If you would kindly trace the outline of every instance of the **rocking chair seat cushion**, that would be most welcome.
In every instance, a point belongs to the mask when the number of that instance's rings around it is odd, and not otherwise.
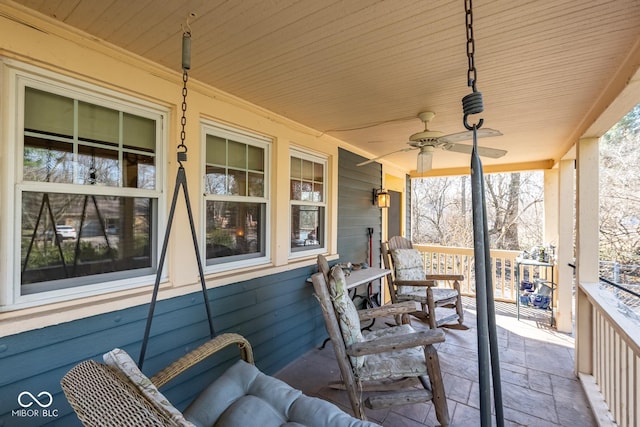
[[[402,288],[409,288],[412,290],[410,292],[402,293],[398,293],[397,298],[398,296],[399,301],[403,301],[407,300],[420,302],[421,303],[427,303],[426,294],[426,288],[421,288],[409,286],[405,286]],[[432,293],[435,301],[437,302],[449,300],[454,300],[458,297],[458,293],[455,289],[449,288],[442,288],[432,287]]]
[[[371,380],[378,380],[388,378],[395,379],[408,377],[427,376],[427,371],[424,352],[422,347],[416,347],[408,349],[396,350],[392,353],[387,352],[367,355],[363,367],[356,372],[359,378],[366,381]],[[388,336],[409,334],[416,331],[408,324],[407,324],[369,331],[364,333],[364,339],[367,341]]]
[[[278,379],[265,375],[254,366],[243,361],[239,360],[211,385],[206,388],[184,412],[185,417],[199,427],[227,427],[248,426],[271,427],[329,427],[334,426],[359,427],[376,426],[373,424],[356,419],[345,413],[333,404],[317,398],[307,396]]]

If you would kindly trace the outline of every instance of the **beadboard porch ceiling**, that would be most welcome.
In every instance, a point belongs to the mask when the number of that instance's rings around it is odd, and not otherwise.
[[[190,20],[193,37],[191,77],[352,145],[358,154],[373,157],[403,148],[410,135],[424,129],[417,115],[422,111],[437,112],[429,128],[447,133],[463,132],[461,98],[471,91],[466,85],[467,67],[464,0],[378,0],[319,1],[315,0],[246,0],[238,1],[206,0],[16,0],[18,4],[179,72],[181,68],[181,28],[191,11],[198,15]],[[640,100],[638,69],[640,62],[640,0],[538,0],[534,1],[476,0],[474,6],[475,59],[478,89],[484,94],[484,126],[500,130],[504,136],[479,140],[481,145],[508,150],[503,159],[484,159],[485,167],[519,165],[562,159],[580,136],[598,136]],[[470,155],[437,150],[434,155],[434,169],[467,167]],[[415,169],[416,151],[389,155],[386,160],[406,171]]]

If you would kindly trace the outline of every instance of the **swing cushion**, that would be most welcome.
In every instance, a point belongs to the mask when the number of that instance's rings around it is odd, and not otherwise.
[[[240,359],[202,392],[182,413],[176,409],[145,375],[138,369],[137,365],[126,352],[120,349],[114,349],[103,356],[105,363],[126,377],[155,409],[164,416],[172,420],[175,425],[183,427],[232,427],[257,425],[261,427],[331,427],[335,426],[354,427],[373,427],[378,425],[352,417],[333,404],[318,398],[306,396],[302,392],[275,378],[264,374],[253,365]]]
[[[187,421],[180,411],[173,406],[169,401],[143,373],[139,369],[137,365],[125,351],[117,348],[103,355],[103,359],[106,365],[113,367],[126,376],[138,389],[157,410],[173,420],[178,425],[184,427],[196,427],[191,422]]]
[[[370,427],[378,425],[359,420],[347,414],[331,403],[317,398],[307,396],[280,380],[262,373],[254,366],[240,359],[202,392],[184,412],[184,416],[197,426],[228,427],[249,426],[272,427],[331,427],[335,426],[354,427]]]

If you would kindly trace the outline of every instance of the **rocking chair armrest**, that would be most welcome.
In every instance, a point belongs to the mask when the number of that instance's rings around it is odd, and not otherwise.
[[[399,350],[414,347],[431,345],[445,341],[445,335],[443,329],[436,329],[434,330],[420,331],[408,334],[400,334],[396,336],[387,336],[368,341],[354,343],[346,349],[346,353],[350,356],[361,356],[369,354],[374,354]]]
[[[405,302],[383,305],[384,306],[368,309],[358,310],[359,319],[362,321],[370,320],[379,317],[392,316],[412,313],[417,310],[416,303],[412,301],[405,301]]]
[[[435,279],[431,279],[427,280],[396,280],[394,281],[394,285],[399,286],[405,286],[428,287],[437,287],[437,283]]]
[[[231,345],[236,344],[239,348],[241,358],[248,363],[254,364],[253,353],[250,343],[243,336],[233,333],[226,333],[217,336],[191,351],[174,362],[153,376],[151,380],[154,385],[159,388],[190,368],[217,352]]]
[[[427,274],[425,278],[428,280],[449,280],[464,281],[464,275],[441,274],[440,274]]]

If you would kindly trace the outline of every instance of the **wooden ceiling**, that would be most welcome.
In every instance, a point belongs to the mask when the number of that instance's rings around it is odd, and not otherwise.
[[[20,0],[6,3],[16,3],[169,68],[180,71],[182,27],[191,11],[197,15],[190,22],[193,39],[190,77],[344,141],[362,155],[372,157],[403,149],[410,135],[424,129],[417,115],[423,110],[437,113],[429,128],[447,133],[463,131],[461,98],[468,93],[464,0],[355,0],[333,1],[301,0]],[[484,126],[500,130],[504,136],[479,140],[481,145],[508,150],[504,158],[484,160],[485,164],[505,167],[550,164],[564,157],[578,138],[609,127],[640,100],[637,70],[640,63],[640,0],[476,0],[473,5],[477,86],[484,96]],[[469,155],[436,150],[433,164],[436,169],[468,166]],[[416,151],[389,155],[385,160],[405,170],[415,169]],[[628,91],[622,103],[616,100],[623,91]]]

